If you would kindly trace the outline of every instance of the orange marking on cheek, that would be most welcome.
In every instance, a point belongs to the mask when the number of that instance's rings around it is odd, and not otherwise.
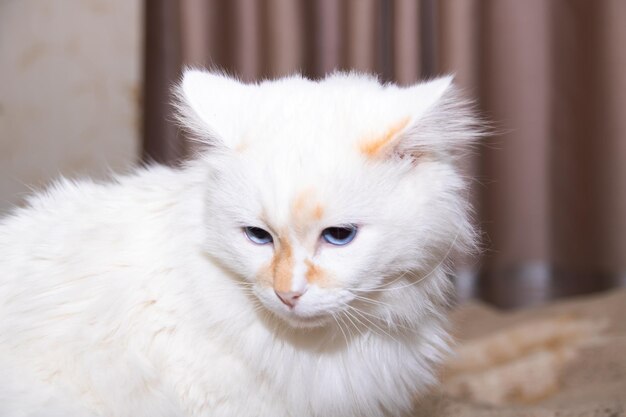
[[[327,275],[324,270],[319,267],[309,260],[308,259],[304,261],[307,266],[307,270],[305,275],[308,283],[315,283],[323,287],[328,282]]]
[[[273,258],[271,263],[260,268],[256,276],[258,283],[259,283],[265,286],[273,286],[273,262],[274,262]]]
[[[291,247],[286,240],[280,240],[280,249],[275,254],[270,265],[270,269],[273,276],[273,286],[276,291],[282,291],[287,292],[291,290],[291,282],[293,271],[294,262],[293,261],[293,256]]]
[[[407,117],[392,125],[383,135],[373,138],[374,139],[369,138],[359,144],[359,150],[368,157],[375,157],[394,140],[401,131],[406,127],[409,122],[409,118]]]

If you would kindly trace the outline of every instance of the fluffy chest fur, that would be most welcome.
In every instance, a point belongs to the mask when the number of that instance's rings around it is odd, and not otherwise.
[[[104,184],[62,181],[29,201],[29,207],[15,212],[0,222],[0,414],[10,416],[393,416],[409,410],[414,397],[434,382],[433,367],[447,352],[444,313],[448,283],[445,272],[450,254],[463,249],[473,238],[463,194],[464,183],[456,171],[453,153],[477,133],[471,130],[471,117],[444,95],[450,81],[420,90],[425,99],[413,106],[407,91],[355,76],[334,77],[318,84],[296,78],[248,87],[228,79],[194,72],[187,75],[181,89],[183,122],[209,145],[208,151],[179,170],[154,166]],[[369,117],[355,116],[357,103],[380,97]],[[207,84],[224,99],[221,106],[213,107],[204,90]],[[294,131],[294,123],[304,127],[310,118],[318,118],[307,130]],[[399,103],[395,108],[380,105],[386,100]]]

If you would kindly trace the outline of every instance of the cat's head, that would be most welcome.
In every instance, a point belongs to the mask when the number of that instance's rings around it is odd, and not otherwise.
[[[456,155],[480,134],[465,102],[459,99],[450,76],[405,88],[389,84],[382,85],[373,77],[352,73],[336,73],[318,82],[295,76],[253,84],[245,84],[220,74],[191,70],[186,72],[178,89],[180,121],[207,147],[202,163],[208,165],[206,218],[207,251],[240,279],[248,283],[264,306],[294,326],[302,327],[321,326],[349,313],[357,303],[363,319],[418,310],[416,297],[427,297],[418,281],[446,263],[448,255],[474,239],[468,219],[465,183],[455,167]],[[443,279],[440,274],[426,279]]]

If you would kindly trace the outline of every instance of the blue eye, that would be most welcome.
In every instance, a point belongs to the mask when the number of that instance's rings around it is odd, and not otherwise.
[[[274,242],[270,233],[265,230],[261,228],[248,226],[243,228],[244,232],[249,239],[256,244],[263,245]]]
[[[350,226],[330,227],[323,230],[321,235],[324,240],[332,245],[341,246],[345,245],[349,243],[355,238],[357,231],[357,226],[351,225]]]

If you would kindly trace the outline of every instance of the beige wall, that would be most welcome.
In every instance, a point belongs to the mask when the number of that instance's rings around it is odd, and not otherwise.
[[[0,5],[0,213],[19,202],[31,186],[40,187],[59,175],[103,177],[109,169],[117,171],[126,169],[136,161],[138,155],[140,120],[140,89],[142,37],[142,0],[1,0]]]

